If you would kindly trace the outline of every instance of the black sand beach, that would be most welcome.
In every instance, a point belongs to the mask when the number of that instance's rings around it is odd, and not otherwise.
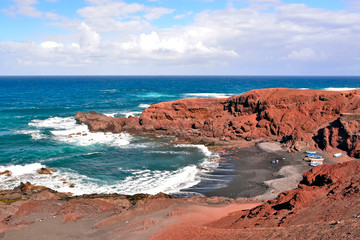
[[[213,172],[206,174],[206,179],[197,185],[187,190],[201,193],[208,197],[219,196],[233,198],[248,198],[257,197],[263,200],[276,196],[279,192],[288,189],[295,188],[303,172],[311,168],[302,160],[305,154],[301,153],[291,154],[286,151],[281,149],[277,143],[264,143],[256,146],[246,147],[226,147],[218,150],[221,161],[218,169]],[[223,185],[216,189],[210,189],[217,185]],[[272,159],[280,161],[277,163],[272,163]]]

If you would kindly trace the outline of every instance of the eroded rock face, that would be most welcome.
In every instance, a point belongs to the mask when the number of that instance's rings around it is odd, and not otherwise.
[[[335,148],[341,149],[348,152],[349,155],[353,157],[360,158],[360,115],[356,114],[346,113],[348,114],[342,114],[339,118],[332,122],[325,128],[321,128],[313,138],[316,143],[317,143],[318,147],[324,150]]]
[[[184,99],[176,101],[154,104],[145,110],[140,117],[124,118],[111,118],[94,112],[86,113],[77,113],[76,120],[89,126],[90,131],[103,131],[118,132],[125,131],[135,134],[151,133],[172,135],[184,140],[196,142],[211,142],[211,140],[227,141],[266,138],[281,141],[293,150],[301,150],[305,148],[316,146],[323,148],[330,146],[347,150],[351,156],[360,157],[359,146],[359,123],[356,119],[360,116],[360,91],[356,90],[352,91],[338,92],[311,90],[279,89],[263,89],[261,90],[253,90],[241,95],[220,99]],[[340,116],[344,131],[336,125],[336,121]]]

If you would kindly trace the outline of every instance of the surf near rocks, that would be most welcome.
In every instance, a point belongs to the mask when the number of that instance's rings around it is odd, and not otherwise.
[[[84,113],[78,112],[75,118],[78,123],[88,125],[89,130],[93,132],[108,132],[119,133],[124,131],[134,134],[147,134],[172,135],[183,141],[195,143],[209,143],[213,142],[222,143],[245,140],[249,141],[259,139],[275,140],[279,141],[291,151],[297,151],[312,147],[320,148],[325,150],[329,147],[339,148],[348,152],[350,156],[360,157],[360,134],[358,130],[360,109],[360,90],[342,91],[304,90],[294,89],[277,88],[268,89],[252,90],[244,94],[228,98],[210,99],[183,99],[175,101],[153,104],[142,113],[140,117],[118,118],[113,118],[94,112]],[[332,139],[338,139],[329,143],[330,135]],[[340,121],[342,125],[336,124],[336,121]]]

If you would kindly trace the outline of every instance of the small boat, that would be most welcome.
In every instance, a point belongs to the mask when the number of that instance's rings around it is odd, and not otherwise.
[[[337,158],[343,155],[341,154],[343,153],[337,153],[333,155],[333,156]]]
[[[311,161],[310,166],[315,167],[316,166],[323,165],[323,162],[312,162]]]
[[[322,158],[323,156],[322,155],[314,154],[308,154],[308,157],[311,158]]]
[[[324,159],[322,158],[310,158],[310,162],[309,165],[314,167],[315,166],[323,165],[323,163]]]
[[[316,151],[313,151],[307,150],[306,153],[311,154],[316,154]]]

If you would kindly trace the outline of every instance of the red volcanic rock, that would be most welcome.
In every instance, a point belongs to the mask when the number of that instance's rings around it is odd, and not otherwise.
[[[135,134],[142,134],[147,133],[172,135],[184,140],[195,142],[228,141],[245,139],[246,140],[265,138],[282,141],[292,150],[299,150],[310,147],[315,146],[325,149],[329,146],[339,148],[348,151],[351,156],[360,157],[360,135],[358,130],[360,125],[357,119],[360,118],[360,90],[339,92],[314,90],[278,89],[253,90],[241,95],[220,99],[184,99],[176,101],[153,104],[143,112],[139,118],[112,118],[94,112],[86,113],[77,113],[76,120],[89,126],[90,131],[105,131],[118,132],[125,131]]]
[[[351,219],[359,214],[360,198],[360,160],[351,161],[339,164],[327,165],[316,167],[309,171],[303,174],[303,179],[300,183],[297,189],[284,192],[279,195],[276,199],[267,201],[267,202],[253,209],[235,213],[212,223],[208,225],[217,228],[243,228],[266,227],[272,227],[296,225],[321,222],[325,222],[337,220]]]
[[[347,151],[349,155],[353,157],[360,158],[360,140],[359,142],[360,134],[360,115],[356,114],[346,113],[347,114],[342,114],[339,118],[329,124],[327,127],[320,129],[314,139],[318,146],[320,148],[325,150],[331,148],[338,148]]]
[[[108,132],[119,133],[123,131],[135,131],[139,126],[139,117],[119,118],[115,118],[109,117],[92,111],[88,113],[79,112],[76,114],[75,119],[78,124],[86,124],[91,132]]]

